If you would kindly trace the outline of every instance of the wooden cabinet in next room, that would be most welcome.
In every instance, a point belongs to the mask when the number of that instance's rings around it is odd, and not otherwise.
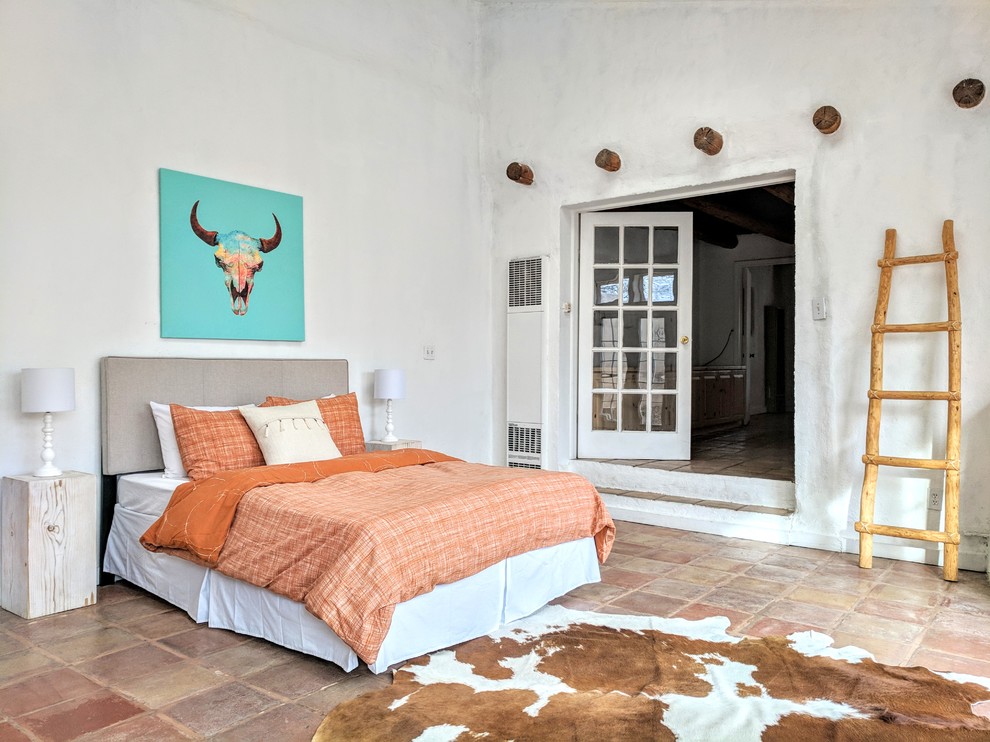
[[[695,367],[692,371],[692,426],[694,430],[711,426],[726,426],[742,424],[745,412],[745,397],[746,371],[744,366],[711,366],[707,367]]]

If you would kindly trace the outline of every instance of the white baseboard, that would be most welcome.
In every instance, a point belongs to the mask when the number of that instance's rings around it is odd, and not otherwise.
[[[791,530],[793,517],[762,514],[651,500],[644,500],[607,494],[602,496],[609,513],[614,519],[687,531],[780,544],[852,554],[859,554],[859,534],[832,536],[827,534]],[[922,546],[913,541],[879,536],[873,537],[873,552],[876,557],[923,564],[942,564],[942,549],[936,544]],[[981,536],[963,536],[959,549],[959,569],[975,572],[988,572],[987,539]]]
[[[880,536],[873,536],[873,552],[876,557],[934,565],[942,565],[942,547],[935,543]],[[988,542],[986,537],[963,535],[961,539],[959,554],[959,569],[967,571],[988,572]],[[844,550],[849,553],[859,554],[859,533],[847,532],[844,536]]]
[[[817,533],[791,530],[789,545],[842,553],[844,544],[840,537]]]
[[[859,554],[859,539],[856,531],[847,531],[839,535],[792,530],[793,516],[783,516],[626,497],[603,493],[602,497],[613,519],[708,534],[837,552]],[[941,564],[942,551],[940,546],[912,540],[874,536],[874,555],[878,557],[927,564]],[[963,570],[987,573],[990,563],[988,556],[988,538],[980,536],[963,536],[960,544],[959,567]]]

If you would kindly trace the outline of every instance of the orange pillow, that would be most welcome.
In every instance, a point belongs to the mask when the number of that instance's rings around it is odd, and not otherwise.
[[[207,411],[171,404],[170,408],[180,455],[189,477],[194,480],[206,478],[219,471],[266,465],[264,457],[255,437],[239,410]]]
[[[322,398],[315,400],[334,442],[342,456],[367,452],[360,418],[356,393],[350,393],[344,395]],[[299,400],[269,396],[260,406],[264,407],[297,404]]]

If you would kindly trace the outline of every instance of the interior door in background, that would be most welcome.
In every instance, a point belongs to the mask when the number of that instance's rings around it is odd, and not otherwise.
[[[581,215],[578,370],[578,458],[653,459],[686,460],[690,458],[691,408],[691,297],[693,250],[692,217],[691,212],[642,212],[608,213],[590,212]]]

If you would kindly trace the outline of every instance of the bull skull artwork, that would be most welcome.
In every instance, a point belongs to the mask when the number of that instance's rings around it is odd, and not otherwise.
[[[259,239],[237,230],[220,234],[216,231],[210,231],[201,226],[197,216],[198,200],[193,204],[190,216],[191,229],[204,243],[217,248],[214,254],[216,265],[224,272],[225,282],[231,298],[231,309],[235,315],[242,316],[247,313],[249,298],[254,286],[254,275],[263,268],[262,254],[269,253],[279,246],[282,236],[280,224],[277,216],[273,213],[276,228],[273,237]]]

